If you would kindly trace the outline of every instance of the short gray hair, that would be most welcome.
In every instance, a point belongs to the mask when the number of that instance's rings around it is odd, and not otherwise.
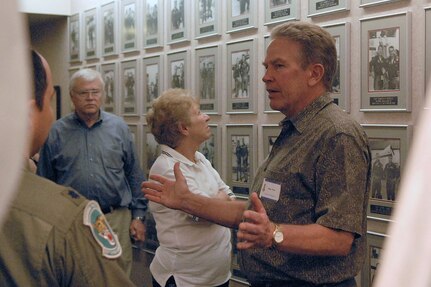
[[[104,81],[101,74],[97,71],[92,69],[85,68],[87,69],[81,69],[75,72],[72,76],[70,80],[69,87],[69,92],[73,92],[72,91],[75,87],[76,81],[79,79],[83,79],[87,81],[90,81],[99,80],[101,84],[103,90],[104,92]]]

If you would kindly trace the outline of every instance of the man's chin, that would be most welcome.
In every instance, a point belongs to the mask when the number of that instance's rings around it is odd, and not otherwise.
[[[275,103],[271,101],[270,101],[269,105],[272,110],[274,110],[279,111],[280,109],[280,107]]]
[[[93,105],[87,105],[89,106],[85,106],[85,110],[89,112],[91,112],[98,111],[99,109],[97,106]]]
[[[88,108],[84,110],[83,113],[88,116],[92,116],[99,113],[99,109],[93,108]]]

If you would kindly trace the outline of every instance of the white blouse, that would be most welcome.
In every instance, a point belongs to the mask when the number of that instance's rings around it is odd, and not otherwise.
[[[195,217],[181,211],[168,208],[150,201],[149,208],[155,220],[158,239],[160,244],[156,251],[155,256],[150,266],[151,273],[158,283],[163,287],[170,276],[174,276],[176,283],[178,287],[185,286],[189,287],[196,286],[215,286],[220,285],[228,281],[231,275],[230,271],[231,261],[231,238],[230,229]],[[171,179],[175,179],[173,168],[175,163],[179,161],[181,170],[187,182],[189,190],[193,193],[208,197],[216,197],[220,191],[231,197],[235,197],[230,188],[223,182],[218,173],[207,159],[199,152],[195,153],[195,164],[173,149],[165,145],[161,145],[162,154],[157,159],[151,168],[150,174],[159,174]]]

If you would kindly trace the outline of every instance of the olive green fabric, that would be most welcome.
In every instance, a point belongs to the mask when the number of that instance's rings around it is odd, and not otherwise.
[[[122,248],[122,254],[119,263],[120,265],[129,277],[131,276],[133,259],[133,253],[132,244],[130,236],[130,232],[131,212],[126,206],[122,208],[116,209],[110,213],[105,215],[110,225],[113,230],[117,235]]]
[[[89,227],[83,224],[83,211],[89,201],[71,189],[60,186],[36,175],[24,170],[18,192],[0,232],[0,286],[130,286],[134,286],[120,267],[117,259],[108,259],[103,257],[101,248],[93,236]]]

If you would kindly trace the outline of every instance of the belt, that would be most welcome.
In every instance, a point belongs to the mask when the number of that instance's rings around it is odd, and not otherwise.
[[[102,208],[101,209],[104,214],[108,214],[112,212],[116,209],[120,208],[122,206],[111,206]]]

